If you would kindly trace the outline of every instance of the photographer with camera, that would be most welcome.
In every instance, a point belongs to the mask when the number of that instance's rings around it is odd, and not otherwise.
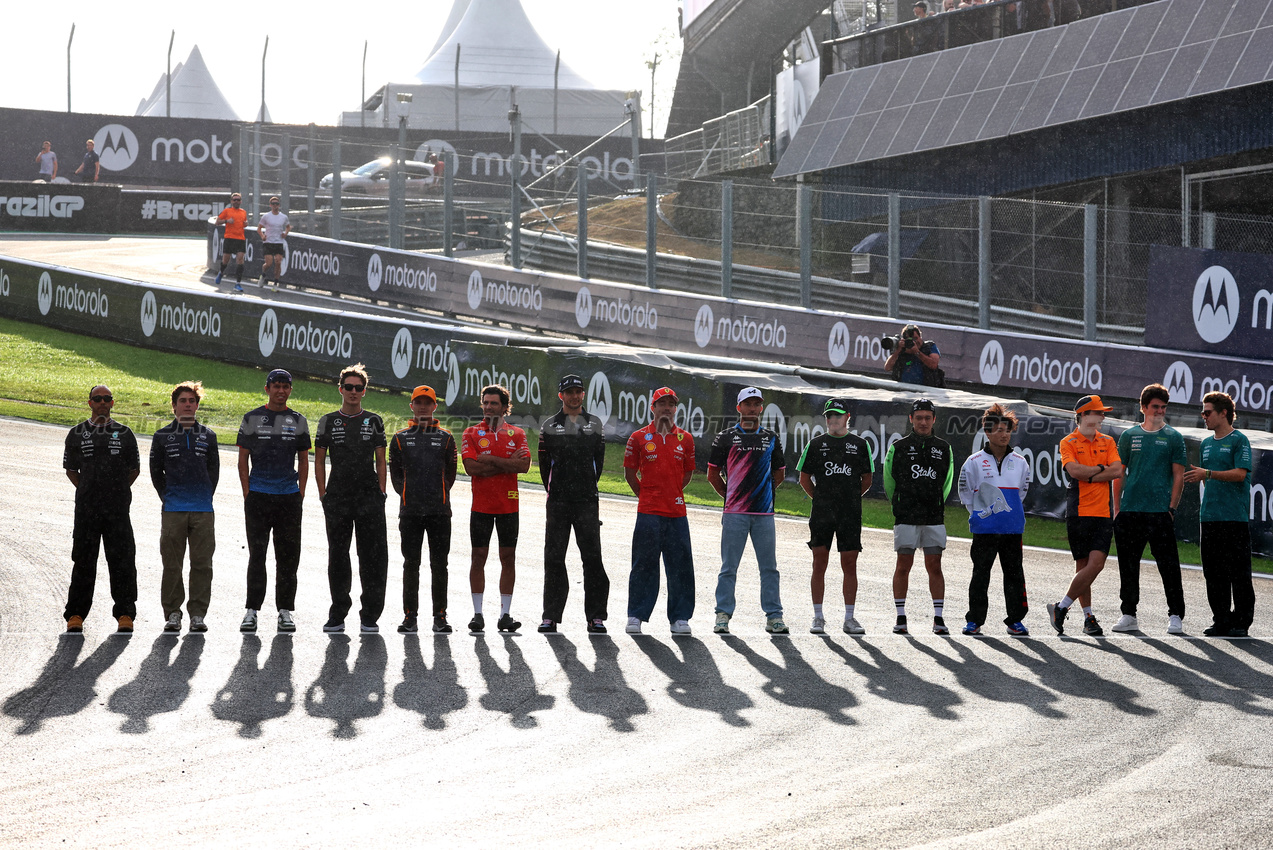
[[[890,353],[884,367],[896,381],[933,387],[945,387],[944,372],[939,368],[940,352],[935,342],[924,340],[919,327],[908,323],[897,338],[885,336],[882,340],[882,347]]]

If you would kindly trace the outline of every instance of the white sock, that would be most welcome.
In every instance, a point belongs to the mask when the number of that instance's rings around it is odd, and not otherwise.
[[[501,615],[509,615],[511,608],[512,594],[501,594]]]
[[[1067,595],[1062,598],[1057,607],[1063,608],[1068,610],[1072,605],[1075,600]]]
[[[479,592],[477,593],[471,593],[475,614],[480,614],[481,612],[483,601],[483,593]]]
[[[845,604],[845,619],[853,619],[854,617],[855,605],[851,604]]]
[[[943,617],[944,599],[933,599],[934,609],[934,616],[938,618]]]
[[[905,598],[897,599],[895,598],[894,603],[895,601],[896,612],[897,616],[905,616]]]
[[[1091,606],[1087,606],[1082,609],[1085,616],[1092,616],[1092,610]]]
[[[815,603],[813,606],[814,612],[814,617],[819,619],[823,619],[823,605],[819,603]]]

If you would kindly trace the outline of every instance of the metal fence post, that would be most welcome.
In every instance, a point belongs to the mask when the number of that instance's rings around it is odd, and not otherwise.
[[[588,176],[586,167],[579,166],[578,170],[577,187],[577,276],[582,279],[588,279],[588,262],[587,189]]]
[[[259,221],[260,211],[261,190],[260,181],[260,126],[259,122],[253,127],[252,164],[252,188],[250,221]]]
[[[521,251],[521,203],[519,182],[522,158],[521,153],[521,123],[519,110],[515,104],[509,113],[513,136],[513,155],[510,159],[510,173],[511,195],[510,213],[511,233],[510,260],[512,266],[518,269],[522,268]]]
[[[1083,249],[1084,253],[1083,272],[1084,296],[1083,300],[1084,310],[1084,340],[1095,341],[1097,326],[1097,268],[1098,250],[1097,246],[1098,222],[1098,206],[1088,203],[1084,208],[1084,236]]]
[[[310,232],[315,234],[316,228],[312,222],[316,211],[316,188],[317,184],[316,163],[317,138],[315,126],[312,122],[309,126],[309,133],[306,162],[307,178],[307,211],[311,219]]]
[[[443,151],[443,252],[445,257],[452,257],[454,252],[453,188],[454,173],[457,166],[457,157],[454,151]]]
[[[646,283],[649,288],[656,288],[657,284],[656,276],[657,266],[657,243],[656,236],[658,219],[657,214],[658,195],[657,190],[657,177],[652,173],[647,175],[646,258]]]
[[[341,141],[339,137],[333,139],[331,153],[333,176],[331,192],[331,205],[329,229],[329,237],[335,240],[342,240],[341,213],[341,190],[342,186],[341,173]]]
[[[290,212],[290,177],[291,155],[291,134],[285,131],[282,135],[281,146],[282,150],[280,179],[281,185],[280,191],[281,211]]]
[[[389,243],[390,248],[402,249],[403,190],[402,180],[403,172],[401,161],[402,149],[396,142],[391,148],[390,154],[392,162],[390,180],[389,211],[388,209]]]
[[[1217,222],[1216,213],[1212,212],[1202,212],[1202,248],[1212,250],[1215,248],[1216,225]]]
[[[248,209],[249,177],[249,146],[247,129],[245,125],[239,125],[237,148],[234,157],[237,167],[238,185],[234,188],[241,196],[243,208]]]
[[[800,263],[800,293],[801,305],[806,309],[811,308],[812,246],[812,188],[801,180],[797,186],[797,223]]]
[[[725,298],[732,298],[732,235],[733,213],[733,184],[731,180],[724,180],[721,184],[721,295]]]
[[[978,198],[978,282],[979,328],[985,330],[990,328],[991,324],[991,198],[983,196]]]
[[[901,257],[900,234],[900,194],[890,193],[888,197],[888,290],[887,315],[892,318],[900,318],[900,277]]]

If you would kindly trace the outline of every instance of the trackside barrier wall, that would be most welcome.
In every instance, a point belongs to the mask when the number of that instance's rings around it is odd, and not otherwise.
[[[480,415],[480,388],[498,382],[511,389],[514,422],[531,428],[559,408],[555,383],[561,374],[578,373],[587,381],[587,407],[604,420],[608,440],[619,443],[648,422],[650,390],[665,383],[678,389],[677,423],[695,435],[699,467],[704,469],[712,435],[735,420],[733,400],[746,381],[765,388],[764,424],[779,433],[790,477],[805,445],[825,427],[818,413],[830,391],[802,385],[789,378],[718,373],[685,367],[655,352],[600,351],[590,354],[578,345],[518,346],[513,335],[290,306],[126,281],[0,256],[0,315],[136,345],[267,368],[282,366],[298,373],[329,377],[349,362],[364,361],[377,384],[405,390],[424,382],[440,389],[447,416],[475,419]],[[1015,442],[1032,465],[1035,483],[1025,504],[1029,513],[1063,516],[1068,480],[1060,468],[1057,442],[1073,428],[1071,417],[1047,415],[1015,401],[1022,422]],[[848,390],[854,404],[852,426],[871,446],[878,469],[888,445],[906,433],[910,396],[904,391]],[[983,444],[977,425],[984,400],[962,392],[940,393],[939,433],[953,443],[958,464]],[[1255,457],[1250,531],[1257,551],[1273,553],[1273,525],[1269,518],[1268,494],[1273,488],[1273,438],[1251,434]],[[1198,489],[1187,488],[1177,520],[1178,534],[1196,540]],[[1196,460],[1202,431],[1185,430],[1191,457]],[[621,450],[612,445],[608,468],[619,469]],[[1126,424],[1110,421],[1107,430],[1116,436]],[[875,490],[879,495],[883,476],[876,476]]]

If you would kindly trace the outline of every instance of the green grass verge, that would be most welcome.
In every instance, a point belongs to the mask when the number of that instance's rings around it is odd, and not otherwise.
[[[264,403],[263,371],[189,356],[153,351],[2,318],[0,322],[0,415],[71,426],[86,418],[88,390],[96,383],[109,384],[116,398],[115,417],[141,434],[149,434],[171,421],[170,394],[173,385],[188,379],[201,379],[207,392],[199,418],[216,430],[222,443],[232,443],[242,414]],[[341,400],[333,382],[296,381],[290,405],[312,421],[336,408]],[[382,416],[390,432],[404,426],[409,414],[406,394],[374,388],[363,401],[366,408]],[[1065,523],[1040,517],[1027,517],[1025,544],[1067,550]],[[802,490],[789,483],[777,492],[778,513],[807,517],[810,505]],[[866,499],[863,508],[863,524],[869,528],[892,528],[890,505],[879,499]],[[720,507],[722,502],[701,474],[692,481],[686,495],[687,503]],[[603,493],[632,495],[621,472],[606,472],[600,484]],[[970,538],[964,511],[953,509],[947,511],[948,535]],[[1200,564],[1198,545],[1179,543],[1182,562]],[[1273,574],[1273,560],[1256,558],[1255,570]],[[541,483],[536,467],[521,478],[532,484]],[[612,465],[617,466],[618,450],[611,448]]]

